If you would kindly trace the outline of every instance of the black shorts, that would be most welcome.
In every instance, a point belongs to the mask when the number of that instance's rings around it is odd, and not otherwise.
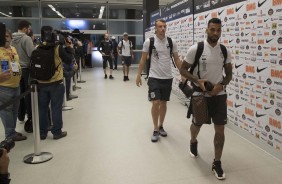
[[[122,62],[123,60],[122,65],[126,64],[124,65],[129,66],[130,66],[132,62],[132,56],[122,56]]]
[[[212,119],[213,123],[216,125],[225,125],[227,122],[227,104],[226,99],[227,101],[227,96],[225,93],[224,95],[220,95],[211,97],[207,97],[208,110],[209,114]]]
[[[107,66],[107,62],[109,62],[110,68],[111,69],[113,69],[113,65],[112,58],[111,56],[103,56],[103,68],[104,70]]]
[[[159,100],[164,101],[168,101],[170,100],[170,96],[172,88],[172,83],[173,79],[163,79],[151,78],[150,76],[147,83],[149,87],[148,96],[148,100],[150,101]]]

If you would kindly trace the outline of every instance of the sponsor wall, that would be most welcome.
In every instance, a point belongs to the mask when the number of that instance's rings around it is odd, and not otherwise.
[[[229,124],[236,126],[238,130],[246,132],[255,139],[281,156],[282,148],[282,128],[281,130],[282,117],[281,113],[282,109],[282,0],[249,0],[245,1],[235,0],[196,0],[194,4],[194,10],[192,7],[193,1],[185,1],[186,6],[189,3],[190,10],[189,14],[185,14],[181,17],[173,18],[173,16],[188,9],[187,7],[180,3],[184,1],[177,1],[169,5],[165,15],[162,15],[161,8],[159,16],[167,21],[167,35],[175,39],[178,45],[179,54],[181,59],[184,59],[188,48],[193,44],[206,38],[205,30],[207,26],[207,22],[210,18],[217,17],[221,19],[223,23],[222,28],[222,35],[220,42],[227,46],[232,52],[233,72],[233,78],[227,89],[228,95],[228,112]],[[179,95],[183,95],[178,88],[178,84],[180,77],[177,70],[173,69],[175,76],[173,90]],[[174,12],[172,6],[177,3],[181,5],[177,12]],[[153,34],[154,28],[152,24],[151,30],[144,35],[148,37]]]

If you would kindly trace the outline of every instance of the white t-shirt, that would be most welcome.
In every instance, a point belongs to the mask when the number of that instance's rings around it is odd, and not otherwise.
[[[133,46],[131,41],[127,40],[128,41],[122,40],[121,40],[118,45],[118,47],[122,47],[122,51],[122,56],[131,56],[130,48],[134,47]],[[123,46],[122,46],[122,42],[123,42]]]
[[[169,79],[173,78],[171,67],[172,63],[172,59],[170,55],[170,49],[167,37],[161,40],[155,35],[154,36],[154,45],[156,49],[157,50],[153,49],[152,51],[151,60],[151,64],[149,73],[149,77],[151,77],[161,79]],[[150,38],[146,39],[143,45],[143,52],[147,52],[149,55],[149,52]],[[176,53],[177,51],[177,46],[176,42],[172,39],[173,49],[172,48],[172,53]]]
[[[224,69],[223,71],[224,58],[219,43],[214,47],[212,47],[205,39],[204,44],[204,49],[202,55],[199,60],[200,76],[201,79],[206,79],[212,83],[215,84],[220,83],[223,79]],[[195,44],[189,48],[186,58],[186,61],[192,66],[194,62],[198,44]],[[231,53],[227,48],[227,57],[226,64],[231,62]],[[198,77],[198,64],[193,71],[193,75]],[[217,95],[219,95],[223,94],[226,92],[224,90]]]

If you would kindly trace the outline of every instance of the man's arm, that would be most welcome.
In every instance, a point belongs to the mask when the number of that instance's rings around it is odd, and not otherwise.
[[[147,58],[148,53],[146,52],[142,52],[142,54],[139,65],[138,70],[136,81],[136,84],[139,88],[141,84],[142,85],[141,75],[145,65]]]
[[[175,52],[174,54],[173,52],[173,57],[176,65],[179,71],[180,71],[181,67],[181,65],[182,65],[179,57],[177,52]]]
[[[189,63],[184,60],[182,63],[180,70],[180,74],[184,77],[190,81],[195,82],[193,83],[198,83],[198,78],[193,75],[188,71],[191,66]]]
[[[232,79],[232,65],[231,63],[227,63],[227,65],[226,63],[224,67],[225,71],[225,76],[220,84],[224,85],[228,85],[229,83]]]

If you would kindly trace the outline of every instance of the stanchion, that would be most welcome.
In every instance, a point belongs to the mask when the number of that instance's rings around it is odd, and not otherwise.
[[[34,153],[28,155],[24,157],[23,161],[26,163],[31,164],[35,164],[42,163],[48,161],[53,158],[53,155],[51,153],[47,152],[41,152],[40,149],[40,139],[39,124],[39,120],[38,101],[38,97],[37,86],[36,84],[32,84],[31,87],[32,92],[31,94],[32,112],[33,133],[34,137]]]
[[[72,110],[74,108],[72,107],[67,105],[67,101],[66,92],[64,94],[64,98],[63,102],[62,111]],[[66,84],[65,79],[64,77],[63,83],[66,88]]]
[[[79,78],[80,80],[76,82],[80,83],[84,83],[87,81],[83,81],[82,78],[82,73],[81,75],[82,71],[82,67],[81,58],[80,56],[79,63]]]

